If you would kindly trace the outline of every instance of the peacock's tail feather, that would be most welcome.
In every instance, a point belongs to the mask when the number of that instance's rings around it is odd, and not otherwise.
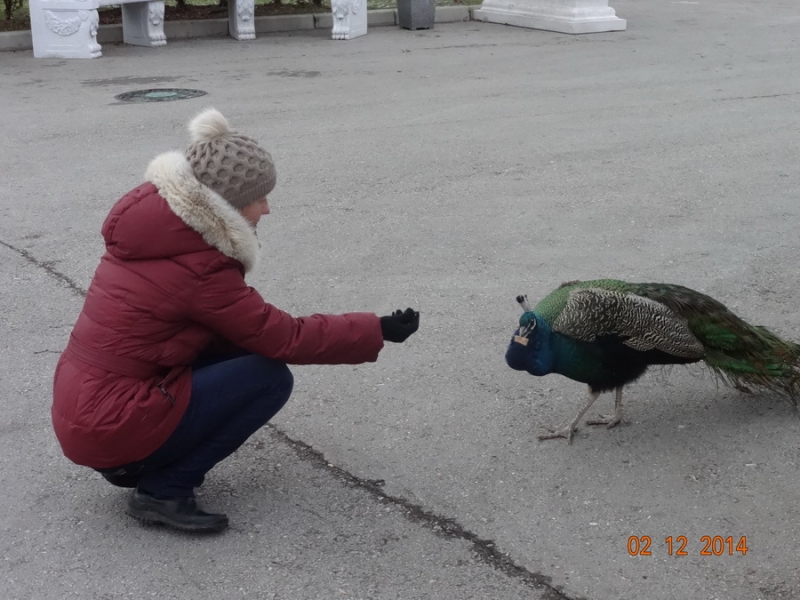
[[[707,351],[704,361],[716,375],[727,383],[736,387],[745,387],[754,386],[782,394],[797,406],[800,395],[800,346],[784,340],[762,328],[752,326],[753,334],[733,339],[728,336],[725,343],[726,349],[707,346]]]
[[[751,325],[730,311],[721,303],[708,296],[681,286],[665,284],[633,284],[635,292],[664,304],[684,318],[692,332],[704,346],[706,353],[703,360],[721,380],[738,388],[756,387],[782,394],[797,406],[800,395],[800,345],[784,340],[764,327]]]

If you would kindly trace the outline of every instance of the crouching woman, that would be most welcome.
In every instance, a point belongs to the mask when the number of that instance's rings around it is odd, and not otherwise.
[[[65,455],[77,464],[93,468],[115,485],[136,488],[128,500],[127,513],[140,520],[192,531],[221,531],[229,525],[227,516],[201,510],[193,493],[215,465],[230,455],[282,408],[292,392],[293,379],[287,364],[356,364],[375,361],[386,340],[400,343],[417,330],[420,316],[411,309],[380,318],[371,312],[296,318],[268,303],[245,282],[244,275],[255,266],[259,249],[255,229],[260,218],[270,212],[267,196],[275,186],[276,176],[271,155],[252,139],[233,130],[220,112],[209,108],[190,123],[191,143],[185,153],[168,152],[152,160],[143,183],[115,203],[101,230],[107,247],[96,271],[82,309],[55,372],[52,416],[55,432]]]

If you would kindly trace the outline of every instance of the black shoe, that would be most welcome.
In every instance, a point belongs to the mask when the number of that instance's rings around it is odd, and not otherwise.
[[[158,498],[136,490],[131,496],[128,502],[127,513],[131,516],[145,523],[158,523],[185,531],[202,532],[220,532],[228,527],[228,517],[224,514],[211,514],[199,509],[194,497],[182,497]]]

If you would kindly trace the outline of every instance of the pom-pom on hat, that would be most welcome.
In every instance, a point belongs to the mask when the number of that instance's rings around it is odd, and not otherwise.
[[[227,120],[217,109],[209,108],[198,115],[189,123],[191,142],[185,153],[195,176],[198,180],[216,192],[238,210],[268,195],[276,185],[276,174],[271,155],[257,144],[255,140],[231,129]]]

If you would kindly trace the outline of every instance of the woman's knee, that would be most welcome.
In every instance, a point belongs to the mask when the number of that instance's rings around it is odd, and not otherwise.
[[[259,419],[262,423],[266,423],[286,405],[293,389],[294,378],[287,365],[281,362],[270,359],[262,359],[265,361],[262,365],[260,372],[262,379],[261,396],[252,406],[259,415]]]
[[[292,373],[286,363],[269,358],[259,357],[260,366],[259,371],[263,382],[266,388],[274,390],[287,399],[293,390],[294,378]]]
[[[278,362],[279,367],[276,368],[276,386],[283,390],[287,399],[290,396],[293,389],[294,381],[294,377],[287,364]]]

